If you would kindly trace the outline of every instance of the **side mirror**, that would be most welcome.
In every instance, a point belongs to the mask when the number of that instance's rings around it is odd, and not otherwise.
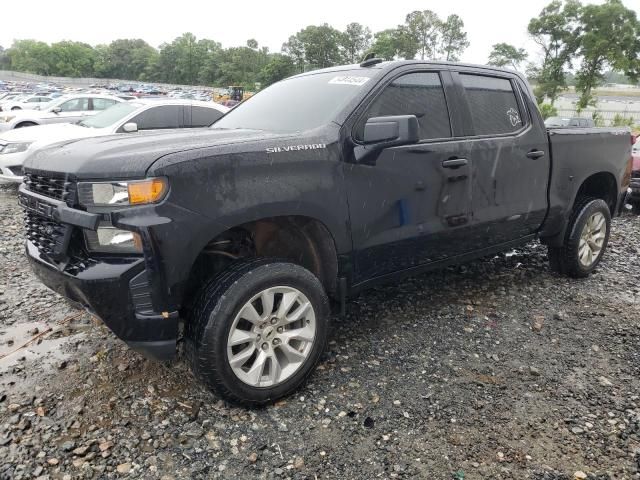
[[[58,107],[53,108],[52,111],[53,113],[58,114],[62,111],[61,107],[58,106]]]
[[[364,129],[363,141],[364,145],[360,145],[355,148],[354,153],[357,161],[362,161],[365,157],[382,149],[397,146],[412,144],[419,142],[419,125],[416,115],[401,115],[397,116],[374,117],[367,120]]]
[[[136,123],[134,122],[131,122],[124,124],[122,128],[124,132],[129,133],[133,133],[138,131],[138,127]]]

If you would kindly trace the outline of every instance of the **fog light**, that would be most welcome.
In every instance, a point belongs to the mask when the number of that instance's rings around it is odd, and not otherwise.
[[[115,253],[142,253],[142,242],[139,234],[126,230],[119,229],[109,226],[104,227],[100,227],[95,231],[85,230],[85,236],[87,249],[92,252]]]

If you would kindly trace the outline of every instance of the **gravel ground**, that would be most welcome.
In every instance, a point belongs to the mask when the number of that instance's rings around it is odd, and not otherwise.
[[[335,318],[330,345],[316,373],[302,390],[271,407],[257,410],[234,409],[196,383],[181,360],[168,365],[149,362],[130,350],[89,315],[72,309],[60,298],[39,284],[26,265],[21,244],[21,214],[15,200],[15,189],[0,188],[0,357],[14,350],[24,341],[51,328],[36,344],[0,359],[0,479],[149,478],[279,478],[312,479],[330,478],[521,479],[549,480],[640,478],[640,219],[627,215],[615,220],[608,253],[596,274],[585,280],[571,280],[549,273],[544,246],[535,243],[523,249],[369,291],[350,302],[347,318]]]

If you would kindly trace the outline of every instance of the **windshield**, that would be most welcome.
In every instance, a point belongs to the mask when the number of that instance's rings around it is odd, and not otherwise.
[[[120,121],[137,109],[143,105],[139,103],[124,102],[122,103],[118,103],[93,116],[79,122],[78,125],[91,128],[106,128]]]
[[[312,129],[330,123],[338,112],[359,92],[376,71],[354,70],[352,71],[336,71],[293,78],[276,83],[248,100],[240,104],[215,123],[211,128],[218,129],[234,129],[241,128],[282,132],[294,132]]]

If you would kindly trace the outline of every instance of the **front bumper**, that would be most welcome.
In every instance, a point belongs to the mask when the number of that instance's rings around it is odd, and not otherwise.
[[[131,347],[149,358],[160,360],[169,360],[175,355],[178,330],[178,312],[157,315],[152,312],[137,312],[140,298],[145,296],[140,287],[141,281],[145,276],[143,259],[139,259],[123,263],[121,258],[93,263],[84,270],[74,275],[66,272],[42,259],[38,249],[28,240],[26,246],[27,255],[33,270],[38,278],[48,287],[63,296],[81,305],[102,320],[116,336],[123,340]]]
[[[0,154],[0,182],[5,183],[21,183],[23,178],[22,169],[23,163],[30,153],[29,148],[23,152],[12,153],[8,154]]]
[[[148,276],[148,269],[144,258],[137,256],[119,256],[85,257],[76,250],[67,254],[67,249],[72,250],[73,234],[67,234],[47,253],[37,246],[41,236],[27,233],[26,252],[34,272],[45,285],[65,297],[83,306],[98,317],[121,339],[134,349],[152,359],[167,360],[175,356],[178,333],[178,311],[155,312],[153,308],[151,285]],[[20,186],[19,202],[31,214],[46,218],[45,226],[55,222],[77,228],[96,229],[98,219],[96,215],[67,207],[65,203],[33,193]]]

